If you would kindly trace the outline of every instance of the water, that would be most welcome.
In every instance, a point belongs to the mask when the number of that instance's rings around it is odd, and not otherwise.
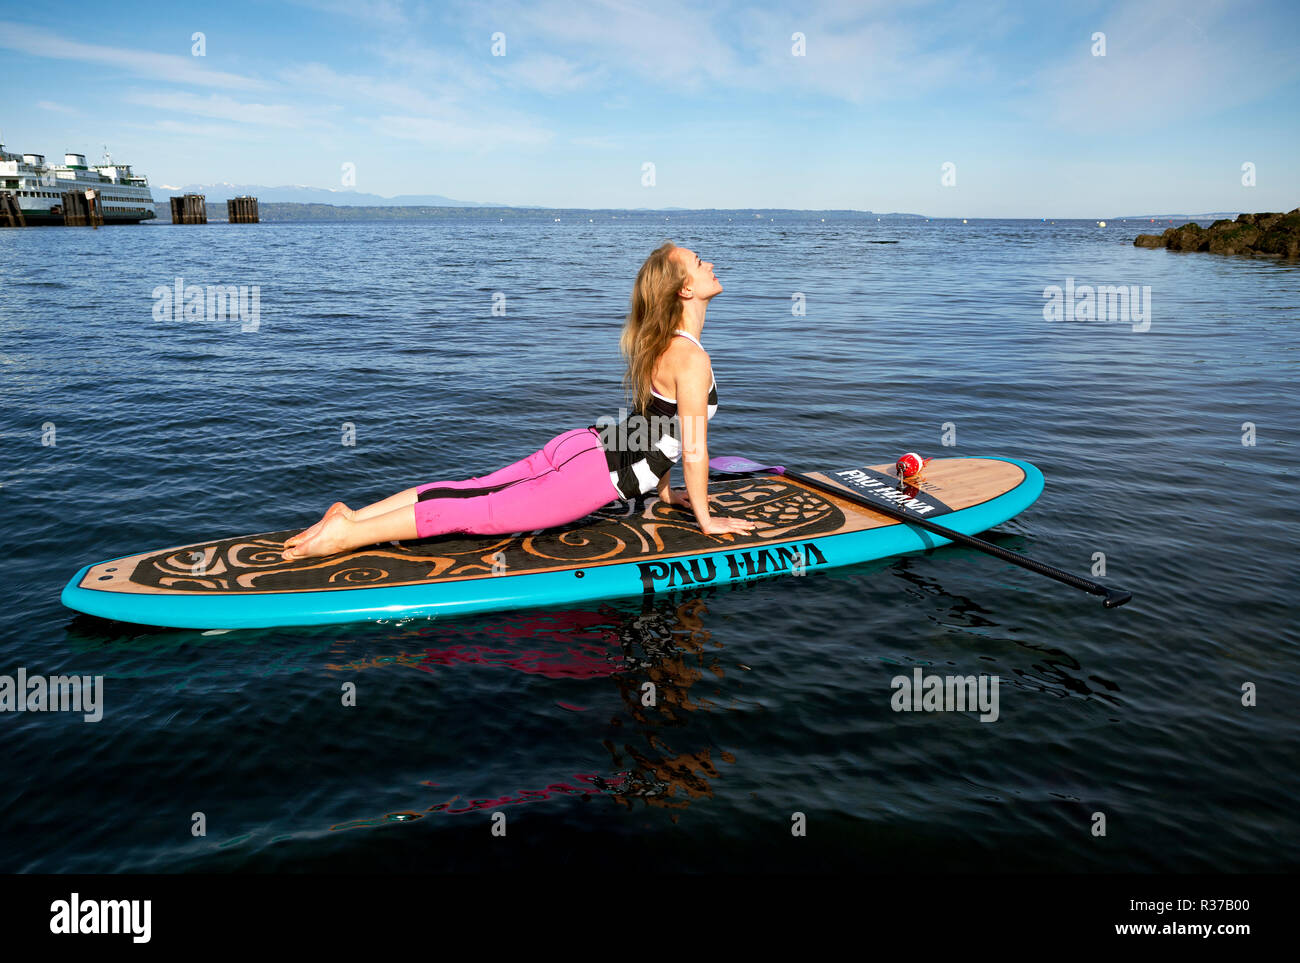
[[[103,674],[103,721],[56,713],[5,713],[0,771],[0,871],[421,870],[564,868],[1235,870],[1297,868],[1297,831],[1296,390],[1300,265],[1133,249],[1132,236],[1165,226],[1072,221],[880,222],[866,215],[554,213],[416,222],[0,231],[0,503],[5,513],[0,672]],[[219,633],[146,629],[74,615],[57,600],[64,582],[86,562],[205,538],[305,525],[336,497],[357,505],[436,477],[477,475],[523,456],[563,429],[585,426],[621,404],[617,335],[636,267],[665,236],[700,251],[725,285],[704,327],[721,397],[709,449],[814,469],[889,461],[902,452],[1016,456],[1038,464],[1048,481],[1041,501],[990,538],[1086,576],[1102,552],[1109,581],[1135,592],[1130,606],[1106,612],[1093,597],[958,547],[830,572],[675,597],[460,619]],[[892,677],[924,671],[999,676],[1001,717],[892,711]],[[1074,283],[1151,286],[1150,330],[1113,320],[1045,320],[1043,290]],[[186,283],[260,285],[260,323],[155,320],[154,288]],[[506,839],[491,836],[492,812],[505,814]],[[808,836],[791,837],[793,813],[805,814]],[[1258,705],[1242,707],[1242,684],[1255,685]],[[344,683],[356,684],[356,707],[341,705]],[[655,683],[657,706],[642,705],[644,683]]]

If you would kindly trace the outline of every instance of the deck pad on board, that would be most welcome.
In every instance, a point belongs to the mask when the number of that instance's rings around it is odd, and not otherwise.
[[[828,497],[776,477],[719,482],[710,486],[712,512],[719,514],[743,513],[758,523],[761,534],[730,539],[702,534],[691,512],[651,499],[640,513],[628,515],[627,504],[605,507],[569,526],[532,533],[497,536],[451,535],[372,546],[341,555],[291,560],[282,559],[283,542],[297,529],[170,549],[92,568],[82,586],[121,591],[177,591],[226,593],[339,589],[533,573],[556,569],[652,559],[844,531],[846,516]],[[105,581],[103,574],[120,576]]]
[[[727,580],[770,573],[761,550],[773,546],[782,569],[798,545],[808,546],[818,564],[843,564],[941,543],[877,511],[780,475],[759,475],[710,481],[710,507],[713,515],[744,517],[757,523],[752,534],[709,535],[700,531],[692,511],[651,498],[639,503],[615,502],[566,527],[501,536],[453,535],[384,544],[326,557],[283,560],[283,543],[296,529],[202,542],[110,560],[85,567],[69,584],[62,599],[73,608],[124,620],[170,625],[306,624],[328,618],[376,617],[375,612],[480,611],[661,588],[650,574],[671,566],[652,563],[758,551],[753,573],[738,561],[729,565]],[[963,529],[1002,522],[1038,497],[1042,478],[1031,465],[1006,459],[954,458],[931,461],[920,478],[901,486],[884,465],[808,474],[811,479]],[[843,545],[828,562],[826,545]],[[568,583],[536,582],[564,575]]]

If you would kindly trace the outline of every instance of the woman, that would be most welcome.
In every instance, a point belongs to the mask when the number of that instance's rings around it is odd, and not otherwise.
[[[718,535],[752,532],[755,524],[743,519],[710,516],[708,505],[707,421],[716,411],[717,397],[708,356],[699,342],[709,301],[723,290],[711,267],[693,252],[666,242],[649,256],[638,272],[620,345],[629,365],[624,379],[633,396],[633,414],[615,426],[599,429],[595,426],[564,432],[523,460],[483,477],[421,485],[355,511],[340,502],[331,506],[318,523],[285,541],[284,559],[329,555],[376,543],[457,532],[494,535],[549,528],[578,520],[612,501],[656,492],[663,502],[691,510],[704,534]],[[669,475],[684,450],[685,492],[669,488]]]

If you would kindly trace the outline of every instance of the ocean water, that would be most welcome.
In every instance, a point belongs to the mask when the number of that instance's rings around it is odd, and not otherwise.
[[[0,507],[4,508],[0,673],[103,675],[103,719],[60,713],[0,712],[0,872],[648,869],[699,871],[917,870],[1248,871],[1298,868],[1296,460],[1300,264],[1133,249],[1132,237],[1166,225],[1072,221],[880,221],[864,214],[559,212],[390,223],[0,230]],[[975,551],[953,547],[850,568],[685,595],[447,620],[216,633],[148,629],[81,616],[59,605],[62,585],[84,563],[198,539],[308,525],[336,498],[357,506],[422,481],[479,474],[520,458],[560,431],[589,424],[622,404],[617,336],[637,266],[666,237],[699,251],[724,284],[704,327],[721,401],[709,449],[816,470],[891,461],[901,453],[1018,456],[1042,468],[1048,487],[1037,504],[988,538],[1085,576],[1104,554],[1105,580],[1135,593],[1121,610]],[[894,711],[892,678],[924,672],[999,677],[999,716]],[[258,323],[157,318],[154,289],[184,283],[258,286]],[[1128,284],[1150,289],[1146,317],[1044,317],[1048,288]],[[658,705],[642,705],[644,683],[656,684]]]

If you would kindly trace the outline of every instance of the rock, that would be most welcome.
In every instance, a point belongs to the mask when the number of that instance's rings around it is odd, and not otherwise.
[[[1255,254],[1293,258],[1300,257],[1300,207],[1287,213],[1273,212],[1242,214],[1234,221],[1225,218],[1217,220],[1206,230],[1194,222],[1166,230],[1159,236],[1147,234],[1139,235],[1134,242],[1134,247],[1153,248],[1165,247],[1170,251],[1193,252],[1205,251],[1217,254]]]
[[[1258,228],[1250,224],[1239,224],[1229,221],[1215,223],[1223,223],[1228,225],[1229,229],[1215,232],[1211,236],[1208,247],[1209,253],[1231,254],[1244,253],[1250,250],[1262,234]]]
[[[1258,253],[1281,256],[1295,256],[1292,252],[1297,238],[1287,236],[1281,232],[1268,232],[1257,242],[1256,249]]]
[[[1167,246],[1171,250],[1190,252],[1207,250],[1209,245],[1209,236],[1197,223],[1189,223],[1176,229]]]

